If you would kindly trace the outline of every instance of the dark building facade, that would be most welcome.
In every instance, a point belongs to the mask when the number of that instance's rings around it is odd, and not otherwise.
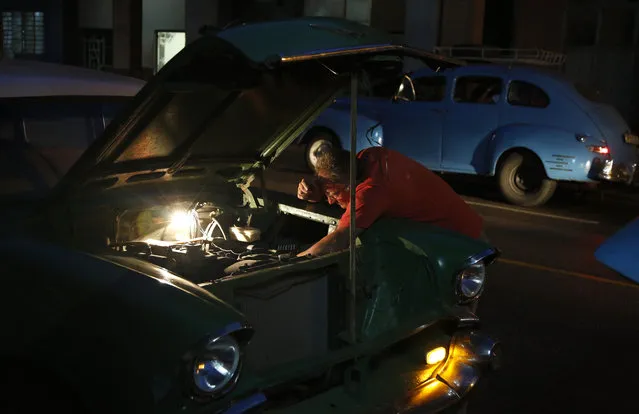
[[[77,9],[75,0],[1,0],[0,5],[0,10],[2,14],[2,57],[32,59],[54,62],[61,62],[75,64],[79,62],[78,58],[77,41],[78,36]]]

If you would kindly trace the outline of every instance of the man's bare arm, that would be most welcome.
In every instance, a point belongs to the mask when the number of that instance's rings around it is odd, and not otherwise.
[[[345,227],[339,227],[335,230],[321,239],[308,249],[298,254],[298,256],[305,256],[309,255],[314,256],[319,256],[337,251],[343,250],[349,248],[349,229],[346,225]],[[356,228],[355,233],[356,238],[365,230]]]

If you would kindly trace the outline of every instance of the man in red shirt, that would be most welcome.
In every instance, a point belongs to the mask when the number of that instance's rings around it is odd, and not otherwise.
[[[356,221],[356,236],[368,228],[380,217],[395,217],[430,223],[478,239],[482,237],[483,219],[440,177],[419,163],[398,152],[380,147],[373,147],[362,150],[357,154]],[[349,157],[347,151],[338,150],[324,153],[319,157],[316,166],[317,179],[311,184],[302,179],[298,186],[298,198],[312,202],[321,201],[325,195],[330,204],[338,204],[346,210],[340,220],[336,229],[298,256],[312,255],[316,256],[348,248],[349,239],[350,209],[349,182]]]

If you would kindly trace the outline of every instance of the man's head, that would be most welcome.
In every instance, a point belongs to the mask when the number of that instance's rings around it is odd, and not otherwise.
[[[318,155],[315,168],[316,174],[324,189],[327,199],[330,204],[338,203],[343,208],[347,208],[349,201],[349,152],[338,148],[334,148]]]
[[[331,148],[320,153],[317,157],[315,168],[316,175],[323,181],[327,181],[334,183],[348,184],[349,180],[349,152],[339,149]]]

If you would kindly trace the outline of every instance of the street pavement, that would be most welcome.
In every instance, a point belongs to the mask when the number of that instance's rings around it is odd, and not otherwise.
[[[578,197],[568,192],[562,193],[548,206],[535,209],[520,208],[502,203],[492,186],[481,182],[445,177],[470,205],[484,217],[487,235],[491,243],[502,251],[502,257],[488,269],[488,284],[478,310],[485,331],[502,341],[504,355],[503,368],[479,383],[470,399],[469,413],[587,413],[638,412],[639,364],[636,357],[639,346],[639,285],[634,285],[596,261],[592,255],[598,245],[628,221],[639,215],[639,205],[617,204],[586,195]],[[293,194],[304,169],[299,162],[301,155],[292,150],[274,165],[275,170],[267,176],[267,188]]]
[[[617,228],[605,222],[577,221],[581,218],[566,211],[565,216],[548,217],[505,211],[498,208],[478,207],[478,211],[485,217],[489,240],[503,251],[502,259],[489,268],[489,278],[486,291],[478,310],[486,330],[502,341],[504,349],[503,370],[496,373],[478,388],[470,409],[470,413],[589,413],[636,412],[636,391],[639,387],[636,356],[639,339],[639,286],[629,283],[594,260],[593,253],[597,246]]]

